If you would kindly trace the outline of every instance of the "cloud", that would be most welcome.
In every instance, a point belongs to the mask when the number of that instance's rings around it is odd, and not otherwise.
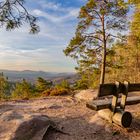
[[[30,6],[29,4],[30,12],[35,15],[39,18],[39,22],[38,23],[41,29],[40,33],[36,35],[32,35],[28,34],[28,31],[29,27],[26,23],[22,28],[9,32],[5,31],[5,29],[1,29],[0,32],[0,64],[1,68],[6,69],[13,69],[22,70],[26,69],[39,70],[51,71],[68,72],[74,71],[74,67],[75,63],[72,59],[65,57],[65,56],[62,51],[66,47],[73,35],[74,34],[77,22],[77,18],[80,7],[70,5],[66,7],[65,4],[52,1],[53,2],[42,0],[38,1],[34,0],[30,0],[28,1],[32,3],[31,4]],[[40,3],[39,5],[36,3]]]
[[[57,1],[53,0],[54,1],[46,0],[41,0],[37,1],[37,2],[39,6],[33,10],[31,12],[37,16],[44,17],[44,18],[49,20],[53,22],[64,22],[66,21],[75,20],[78,15],[80,9],[81,8],[73,5],[66,6],[66,3],[69,3],[67,2],[61,2],[61,4],[59,0],[59,4]]]
[[[39,9],[36,9],[31,12],[36,16],[41,17],[42,17],[48,20],[49,21],[53,22],[54,23],[69,22],[67,21],[75,20],[78,15],[79,11],[79,8],[77,8],[70,10],[67,14],[63,15],[61,15],[57,16],[59,15],[50,14]]]
[[[12,49],[10,49],[3,51],[0,52],[0,64],[1,68],[6,69],[4,68],[21,70],[25,69],[38,70],[42,70],[56,72],[70,72],[75,70],[72,68],[73,64],[71,60],[67,58],[62,55],[62,52],[58,52],[45,49],[27,50],[16,50],[16,51],[11,48]],[[55,54],[55,58],[54,56]],[[6,64],[5,62],[6,60]]]
[[[60,11],[64,11],[64,8],[62,8],[60,3],[51,2],[42,0],[40,0],[39,2],[38,0],[38,4],[44,9],[52,9],[50,10],[54,9],[52,10],[57,11],[59,10]]]

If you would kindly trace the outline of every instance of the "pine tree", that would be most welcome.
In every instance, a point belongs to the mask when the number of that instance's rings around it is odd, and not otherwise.
[[[24,79],[23,80],[21,83],[17,83],[15,88],[12,93],[12,97],[15,98],[19,98],[23,99],[30,98],[34,96],[34,93],[33,86],[28,82]]]
[[[128,28],[127,23],[127,16],[128,8],[126,4],[123,0],[118,1],[114,0],[110,1],[98,0],[88,0],[87,4],[81,8],[79,16],[79,22],[76,31],[75,36],[70,42],[68,46],[64,51],[65,54],[77,60],[77,62],[81,69],[81,65],[83,65],[82,71],[83,70],[84,72],[86,68],[87,69],[86,65],[92,67],[93,71],[98,69],[99,71],[100,69],[100,84],[103,84],[105,80],[105,76],[107,61],[107,55],[111,52],[109,51],[112,45],[116,38],[120,39],[124,39],[124,36],[120,34],[119,33],[126,30]]]
[[[36,89],[40,92],[42,92],[46,90],[51,88],[53,84],[52,81],[48,81],[42,78],[43,77],[38,77],[36,84]]]
[[[1,73],[0,74],[0,98],[5,98],[9,96],[10,96],[10,85],[8,81],[8,78],[3,75],[5,74]]]
[[[59,89],[70,89],[70,83],[66,80],[62,80],[61,83],[57,84],[55,87]]]

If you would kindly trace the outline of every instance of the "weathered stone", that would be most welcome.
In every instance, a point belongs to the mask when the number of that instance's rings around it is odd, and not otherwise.
[[[32,114],[20,112],[13,110],[15,111],[7,111],[0,115],[0,140],[42,140],[43,137],[46,132],[49,128],[49,127],[53,127],[55,126],[53,122],[52,122],[48,116],[44,115],[36,114]]]
[[[76,94],[74,97],[80,100],[89,101],[95,99],[97,96],[97,91],[90,89],[86,90],[83,90]]]

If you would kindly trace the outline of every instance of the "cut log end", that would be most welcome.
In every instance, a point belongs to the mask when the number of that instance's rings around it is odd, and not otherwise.
[[[114,114],[113,118],[113,122],[121,126],[126,127],[124,128],[130,127],[130,126],[132,122],[132,116],[130,112],[127,112],[119,110]]]
[[[132,116],[130,112],[124,112],[124,113],[122,117],[122,126],[126,128],[126,127],[130,127],[130,126],[132,122]]]
[[[107,121],[112,122],[125,128],[130,127],[130,126],[132,122],[132,116],[130,112],[126,112],[119,109],[118,108],[116,112],[112,117],[112,111],[109,109],[106,109],[98,111],[99,116],[105,119],[105,120],[109,120]]]

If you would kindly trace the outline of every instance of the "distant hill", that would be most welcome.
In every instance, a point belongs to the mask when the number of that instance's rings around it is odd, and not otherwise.
[[[35,82],[38,77],[41,77],[47,80],[51,80],[56,83],[58,83],[63,80],[67,80],[71,83],[73,83],[77,78],[78,80],[78,77],[76,73],[62,73],[52,72],[36,71],[27,70],[21,71],[6,70],[2,70],[1,68],[0,72],[3,72],[5,76],[7,76],[9,80],[10,81],[14,82],[21,81],[23,78],[29,81],[30,82],[35,83]]]

